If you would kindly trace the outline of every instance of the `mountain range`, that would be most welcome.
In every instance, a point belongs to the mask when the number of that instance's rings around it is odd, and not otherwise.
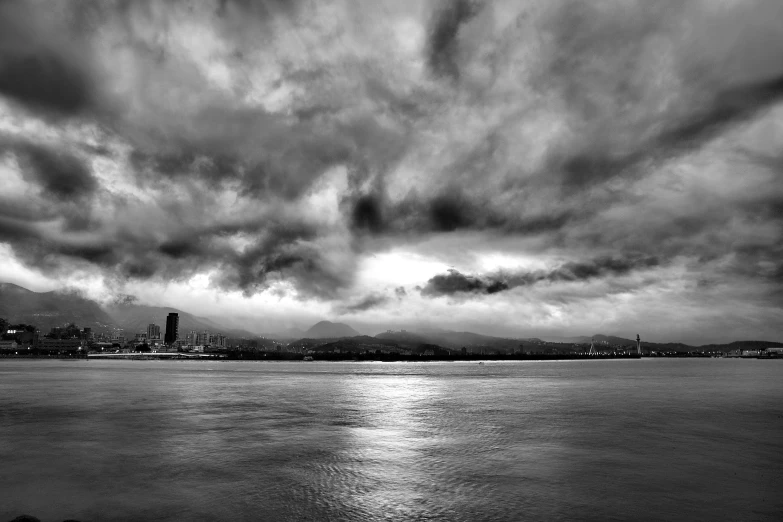
[[[246,330],[225,328],[221,323],[212,319],[197,316],[174,308],[149,306],[132,303],[116,303],[104,306],[73,291],[35,292],[11,283],[0,283],[0,316],[13,324],[23,323],[36,325],[43,332],[72,322],[81,327],[89,327],[99,333],[121,328],[128,334],[146,331],[149,323],[159,324],[163,333],[167,314],[172,312],[179,313],[179,328],[181,336],[192,330],[201,331],[220,332],[230,337],[252,339],[261,337]],[[305,331],[297,329],[264,335],[270,339],[299,339],[291,343],[313,348],[337,342],[356,347],[381,345],[396,346],[415,350],[425,346],[453,350],[465,348],[470,352],[480,351],[506,353],[517,351],[566,350],[581,350],[580,346],[594,341],[598,346],[635,346],[635,340],[615,336],[598,334],[592,336],[527,338],[505,338],[466,332],[432,329],[413,331],[387,331],[373,337],[364,336],[347,324],[320,321]],[[680,343],[653,343],[642,340],[643,347],[657,351],[675,351],[679,352],[720,350],[725,351],[738,348],[753,349],[783,345],[783,343],[764,341],[735,341],[730,343],[693,346]]]
[[[61,326],[72,322],[81,327],[89,327],[99,331],[114,328],[116,321],[99,304],[82,296],[75,292],[34,292],[20,286],[9,283],[0,283],[0,317],[7,319],[12,323],[20,323],[36,325],[42,331],[49,331],[52,327]]]
[[[334,323],[327,321],[320,321],[307,330],[303,337],[312,339],[333,338],[339,338],[360,336],[361,334],[348,325],[343,323]]]
[[[11,283],[0,283],[0,316],[13,324],[33,324],[43,332],[48,332],[51,328],[74,323],[81,328],[90,327],[95,332],[107,332],[118,328],[129,334],[146,332],[149,324],[153,323],[161,326],[161,336],[164,332],[167,315],[172,312],[179,314],[179,331],[182,336],[191,330],[200,331],[220,332],[230,337],[248,338],[257,336],[245,330],[229,329],[210,319],[196,316],[174,308],[119,303],[103,306],[82,296],[77,292],[35,292]]]
[[[149,324],[153,323],[161,326],[161,337],[164,333],[166,318],[169,313],[179,313],[179,331],[181,338],[191,331],[202,332],[206,330],[213,332],[219,332],[230,337],[246,338],[257,336],[245,330],[230,329],[210,319],[193,315],[174,308],[164,307],[156,307],[133,304],[115,304],[105,307],[106,311],[122,329],[128,332],[146,332]]]

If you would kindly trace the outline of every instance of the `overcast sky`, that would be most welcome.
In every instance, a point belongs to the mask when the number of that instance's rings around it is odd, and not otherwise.
[[[37,291],[73,287],[104,301],[131,294],[144,304],[174,306],[196,314],[226,317],[256,331],[274,331],[327,319],[346,322],[363,332],[420,325],[512,336],[613,334],[657,341],[783,340],[783,1],[743,0],[448,1],[390,0],[127,2],[0,2],[0,277]]]

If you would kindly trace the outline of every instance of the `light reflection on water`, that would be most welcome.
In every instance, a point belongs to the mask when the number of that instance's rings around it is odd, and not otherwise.
[[[46,521],[72,517],[87,520],[485,520],[556,519],[778,520],[782,518],[783,420],[783,361],[677,360],[500,363],[234,363],[154,361],[2,361],[0,371],[0,522],[28,512]]]

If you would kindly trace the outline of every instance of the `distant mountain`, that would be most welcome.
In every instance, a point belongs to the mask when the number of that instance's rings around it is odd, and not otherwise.
[[[380,340],[376,338],[368,336],[353,336],[351,337],[346,337],[334,340],[326,340],[331,342],[322,343],[314,342],[310,349],[317,351],[323,351],[327,352],[339,349],[342,351],[350,351],[361,352],[367,350],[374,350],[380,348],[394,348],[398,345],[392,341],[388,341]]]
[[[307,335],[304,329],[298,328],[290,328],[283,330],[279,330],[269,333],[263,333],[259,335],[262,337],[277,339],[299,339],[303,338]]]
[[[515,339],[496,337],[468,332],[460,332],[437,329],[429,329],[421,331],[388,331],[375,336],[379,339],[395,341],[401,346],[412,347],[424,344],[435,345],[449,349],[460,349],[464,347],[470,353],[490,352],[511,353],[521,350],[527,350],[542,343],[537,339]]]
[[[177,309],[130,304],[116,304],[105,307],[74,292],[35,292],[11,283],[0,283],[0,318],[6,319],[11,323],[22,323],[34,325],[43,332],[47,332],[53,327],[74,323],[81,328],[90,327],[95,332],[107,332],[117,328],[125,330],[126,336],[147,331],[148,324],[153,323],[161,326],[161,336],[165,333],[166,316],[170,312],[178,312],[180,319],[179,328],[181,336],[192,330],[222,333],[230,337],[241,337],[252,338],[256,336],[245,330],[223,328],[220,323],[209,319],[195,316]]]
[[[572,337],[554,336],[544,336],[540,339],[546,342],[568,344],[574,344],[591,343],[591,336],[576,336]]]
[[[146,332],[149,324],[153,323],[161,326],[161,338],[165,333],[166,318],[169,313],[179,313],[179,335],[183,339],[186,334],[193,330],[200,332],[207,330],[212,333],[221,333],[229,337],[252,338],[257,337],[249,331],[226,328],[216,321],[206,318],[198,317],[174,308],[149,306],[132,304],[117,304],[106,307],[106,311],[114,320],[116,324],[128,334],[132,334]]]
[[[636,339],[628,339],[615,336],[599,334],[596,334],[591,337],[593,338],[587,340],[588,344],[592,340],[596,343],[602,343],[612,345],[636,345]]]
[[[73,322],[80,327],[89,327],[96,331],[109,330],[116,325],[114,319],[102,309],[97,303],[82,296],[75,292],[35,292],[11,283],[0,283],[0,317],[7,319],[10,323],[22,323],[35,325],[43,332],[47,332],[54,327],[66,325]]]
[[[324,338],[331,338],[335,339],[345,337],[352,337],[361,335],[361,334],[348,325],[343,323],[334,323],[327,321],[320,321],[307,330],[304,334],[305,338],[317,339]]]
[[[657,352],[712,352],[717,351],[726,352],[737,349],[760,349],[783,346],[783,343],[771,341],[734,341],[729,343],[695,346],[682,343],[653,343],[642,339],[642,347],[645,352],[649,350]],[[635,347],[637,340],[600,334],[596,334],[590,337],[586,336],[565,338],[561,337],[545,337],[544,340],[551,342],[559,342],[569,344],[579,344],[584,345],[594,341],[598,347],[605,346],[626,346]]]

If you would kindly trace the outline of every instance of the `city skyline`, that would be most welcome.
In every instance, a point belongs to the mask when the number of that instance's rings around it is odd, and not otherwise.
[[[408,327],[433,327],[511,337],[578,336],[602,333],[699,344],[734,339],[783,339],[783,149],[783,38],[778,27],[783,5],[776,1],[605,2],[537,1],[346,2],[68,3],[5,2],[0,5],[0,268],[4,280],[37,291],[73,288],[104,304],[129,303],[171,307],[259,333],[306,327],[323,319],[350,324],[363,333]]]

